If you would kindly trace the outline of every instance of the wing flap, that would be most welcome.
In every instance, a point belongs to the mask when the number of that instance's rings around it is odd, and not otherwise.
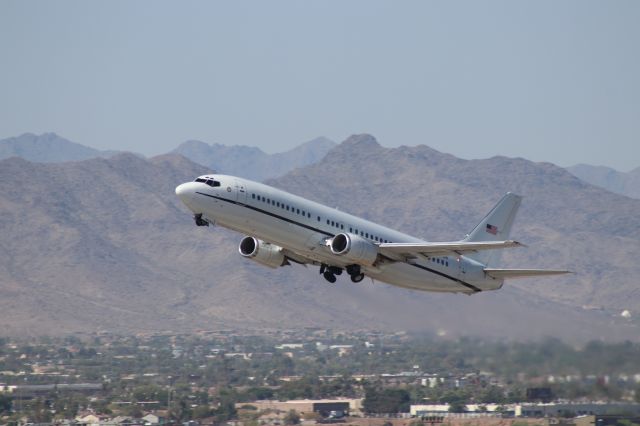
[[[524,278],[531,277],[544,276],[568,274],[573,272],[566,270],[554,270],[532,269],[505,269],[489,268],[485,268],[484,270],[486,274],[493,278],[502,279]]]
[[[385,256],[395,258],[400,257],[409,258],[419,254],[426,256],[453,255],[476,252],[482,250],[500,249],[523,246],[523,244],[513,240],[507,240],[505,241],[486,241],[468,242],[464,241],[452,242],[412,243],[383,243],[379,245],[379,252]]]

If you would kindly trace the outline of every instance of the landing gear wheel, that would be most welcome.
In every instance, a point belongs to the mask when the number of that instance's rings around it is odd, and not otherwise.
[[[342,270],[341,268],[332,266],[328,266],[330,267],[327,267],[327,271],[328,271],[332,274],[337,275],[341,275],[343,271]]]
[[[361,273],[361,269],[360,265],[354,264],[350,265],[349,264],[346,268],[346,272],[351,276],[360,274]]]
[[[197,226],[209,226],[209,225],[208,221],[202,219],[202,213],[198,214],[195,214],[194,217],[195,222]]]
[[[323,274],[324,278],[329,282],[331,283],[335,283],[337,279],[335,275],[329,271],[325,271]]]
[[[355,283],[359,283],[360,282],[364,279],[365,275],[362,273],[358,274],[351,275],[351,281]]]

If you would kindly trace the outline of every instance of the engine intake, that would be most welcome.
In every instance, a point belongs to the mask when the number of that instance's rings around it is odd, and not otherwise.
[[[366,239],[354,234],[346,233],[339,233],[330,241],[330,249],[333,254],[343,256],[351,262],[362,265],[371,265],[376,261],[378,253],[377,246]]]
[[[239,245],[239,252],[242,256],[250,259],[270,268],[275,268],[286,265],[287,261],[282,252],[283,248],[252,237],[246,236],[241,241]]]

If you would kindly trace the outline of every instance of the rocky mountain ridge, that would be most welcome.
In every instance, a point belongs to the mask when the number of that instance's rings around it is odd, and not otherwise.
[[[117,153],[114,151],[102,151],[79,144],[68,140],[53,133],[45,133],[40,135],[36,135],[31,133],[25,133],[19,136],[7,138],[0,141],[0,160],[5,158],[16,157],[22,158],[34,162],[53,163],[71,161],[79,161],[94,158],[105,157],[109,157]]]
[[[605,189],[609,191],[640,200],[640,167],[626,173],[618,171],[608,167],[600,166],[595,166],[583,164],[579,164],[566,169],[571,173],[586,182]]]
[[[617,312],[624,307],[634,314],[640,310],[636,267],[629,257],[638,247],[638,202],[585,184],[557,166],[501,157],[485,160],[461,160],[423,146],[384,149],[369,135],[354,136],[331,150],[323,160],[270,181],[275,186],[431,240],[455,240],[472,228],[507,189],[526,195],[513,235],[531,247],[505,253],[503,266],[567,267],[578,272],[570,278],[508,283],[502,290],[468,296],[414,292],[366,280],[357,286],[342,277],[335,286],[325,282],[315,268],[294,266],[270,270],[240,257],[236,249],[242,235],[219,228],[199,228],[174,194],[174,187],[208,170],[178,155],[165,155],[147,160],[131,154],[120,154],[110,158],[58,164],[37,164],[14,158],[0,161],[0,323],[8,335],[34,335],[105,331],[124,333],[149,332],[187,332],[200,329],[324,327],[427,331],[447,335],[473,335],[523,339],[551,335],[576,341],[594,338],[620,339],[640,336],[638,323],[619,318]]]
[[[267,178],[280,176],[293,169],[318,162],[336,144],[325,137],[319,137],[281,153],[268,154],[256,147],[246,146],[230,146],[219,144],[207,144],[201,141],[191,140],[183,143],[171,152],[180,154],[199,164],[217,172],[243,176],[250,179],[261,181]],[[26,133],[19,136],[0,140],[0,159],[18,157],[29,161],[43,163],[55,163],[100,158],[108,158],[118,153],[114,151],[102,151],[70,141],[53,133],[45,133],[41,135]]]
[[[323,137],[318,137],[287,151],[274,154],[268,154],[256,147],[244,146],[230,146],[219,144],[207,144],[203,142],[194,140],[185,142],[171,152],[180,154],[195,162],[219,173],[245,177],[252,180],[261,181],[267,178],[280,176],[293,169],[315,163],[324,157],[328,151],[335,146],[335,142]]]
[[[597,306],[615,310],[640,310],[640,287],[633,278],[640,272],[628,254],[640,248],[640,202],[611,193],[583,182],[562,168],[549,163],[535,163],[522,159],[498,157],[482,160],[462,160],[424,146],[383,148],[368,134],[351,138],[329,153],[321,162],[269,182],[295,193],[311,193],[316,201],[333,204],[353,213],[431,241],[460,239],[471,229],[504,193],[511,191],[524,196],[523,205],[516,220],[512,236],[529,245],[528,249],[505,251],[503,258],[507,267],[567,268],[578,272],[570,277],[542,280],[533,285],[528,281],[513,281],[514,285],[525,291],[577,306]]]

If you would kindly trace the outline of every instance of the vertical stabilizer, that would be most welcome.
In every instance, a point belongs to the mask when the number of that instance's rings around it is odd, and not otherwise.
[[[508,239],[510,234],[511,228],[518,209],[521,203],[522,197],[512,193],[507,193],[471,232],[467,235],[463,241],[473,242],[484,241],[503,241]],[[488,265],[498,254],[495,250],[490,250],[467,256],[486,265]]]

